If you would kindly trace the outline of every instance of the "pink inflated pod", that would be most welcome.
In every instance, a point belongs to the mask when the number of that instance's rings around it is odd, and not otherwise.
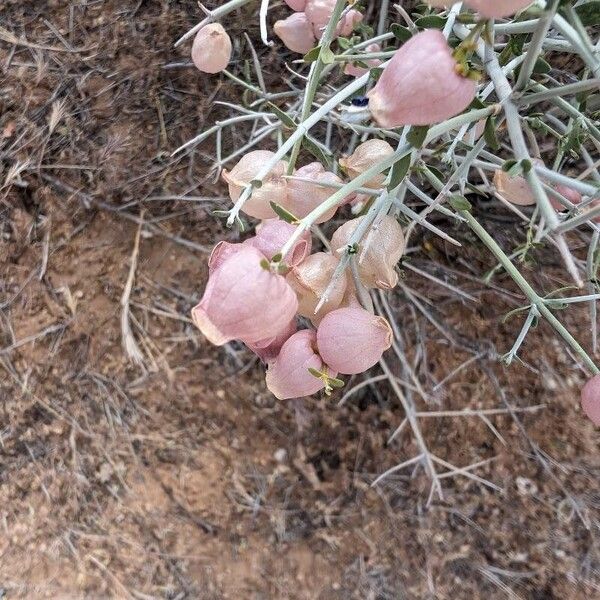
[[[350,36],[357,25],[362,22],[364,17],[362,13],[355,9],[351,9],[343,15],[340,23],[336,29],[336,35],[345,37]]]
[[[298,227],[279,219],[269,219],[262,222],[256,229],[256,235],[247,241],[259,250],[269,259],[280,253],[281,249],[294,233]],[[309,231],[305,231],[285,258],[285,262],[292,267],[299,265],[310,254],[312,246],[312,239]]]
[[[269,364],[266,376],[266,383],[269,390],[280,400],[310,396],[325,388],[325,381],[311,374],[308,369],[315,369],[321,372],[325,371],[333,378],[336,374],[330,371],[316,351],[316,333],[312,330],[302,330],[291,336],[283,345],[276,359]]]
[[[427,29],[408,40],[396,53],[388,64],[374,87],[367,95],[369,99],[369,109],[374,119],[381,127],[392,128],[407,125],[425,126],[441,122],[462,112],[474,100],[476,89],[476,82],[458,73],[458,65],[442,32],[436,29]]]
[[[320,40],[330,20],[337,0],[306,0],[305,13],[312,25],[314,34]],[[336,35],[346,36],[350,35],[355,26],[362,21],[363,15],[357,10],[352,9],[344,13],[342,18],[336,29]]]
[[[357,66],[350,62],[345,64],[344,73],[347,75],[355,77],[359,77],[363,75],[371,68],[377,67],[383,62],[379,59],[370,59],[370,60],[361,61],[366,63],[369,68]],[[365,49],[365,53],[373,53],[380,52],[381,48],[379,44],[374,43],[369,45]]]
[[[374,315],[362,308],[352,307],[335,310],[325,316],[319,325],[317,332],[317,345],[320,356],[331,368],[343,374],[359,374],[373,366],[379,361],[383,354],[392,345],[393,333],[388,321],[382,317]]]
[[[239,251],[243,247],[243,243],[232,243],[224,241],[220,241],[214,247],[209,257],[208,262],[209,274],[211,274],[231,256]]]
[[[296,12],[285,19],[276,21],[274,25],[274,29],[275,33],[289,50],[302,54],[308,53],[316,44],[316,39],[314,35],[312,26],[303,12]]]
[[[274,337],[269,338],[253,343],[246,343],[247,347],[251,350],[265,363],[275,360],[279,353],[283,345],[297,330],[297,323],[295,317],[287,326]]]
[[[383,140],[374,138],[360,144],[350,156],[339,159],[339,164],[344,171],[352,180],[380,162],[385,158],[393,154],[394,150],[390,144]],[[377,189],[382,187],[386,178],[386,174],[380,173],[365,183],[362,187]]]
[[[555,185],[554,189],[566,199],[573,204],[576,205],[580,204],[582,200],[582,195],[577,191],[573,189],[563,185]],[[550,202],[555,210],[560,211],[568,210],[556,199],[549,195]]]
[[[494,174],[493,182],[496,189],[501,196],[510,203],[521,206],[535,205],[536,201],[535,197],[529,185],[524,177],[519,175],[512,176],[499,168]]]
[[[287,191],[287,183],[283,176],[286,172],[287,164],[283,161],[279,161],[263,181],[261,186],[254,189],[251,196],[244,204],[241,210],[248,215],[260,219],[272,218],[276,216],[270,205],[271,201],[281,204],[285,202]],[[240,196],[245,187],[252,182],[263,167],[271,160],[274,155],[272,151],[259,150],[246,153],[230,171],[224,170],[222,176],[228,185],[230,198],[234,203]]]
[[[230,60],[232,51],[232,44],[229,36],[221,24],[217,23],[210,23],[201,28],[195,36],[191,54],[194,65],[202,72],[213,74],[223,71],[227,66]]]
[[[306,2],[306,0],[284,0],[285,3],[293,10],[299,12],[301,12],[305,10]]]
[[[192,318],[195,324],[210,342],[217,345],[222,345],[234,339],[238,339],[253,343],[277,336],[295,316],[298,305],[296,295],[284,278],[264,268],[265,256],[253,246],[245,245],[223,261],[210,275],[201,301],[192,311]]]
[[[288,193],[285,201],[282,205],[290,212],[298,218],[305,217],[337,191],[336,187],[327,187],[318,184],[342,184],[342,180],[332,172],[326,171],[322,164],[318,162],[314,162],[297,169],[294,173],[294,177],[313,180],[311,181],[303,181],[292,179],[288,180]],[[314,222],[320,224],[332,218],[340,205],[344,203],[346,199],[342,199],[338,205],[330,209]]]
[[[532,0],[467,0],[465,3],[472,9],[477,11],[482,16],[486,18],[499,18],[513,15],[517,12],[529,6],[532,2]]]
[[[334,272],[339,263],[335,256],[322,252],[311,255],[289,273],[286,278],[290,286],[296,293],[298,300],[298,314],[307,318],[314,324],[318,324],[325,314],[339,307],[343,299],[346,288],[346,277],[342,276],[337,280],[323,305],[315,315],[315,310],[322,298],[332,278]]]
[[[600,375],[596,375],[588,380],[581,391],[581,407],[586,415],[596,426],[600,426]]]
[[[366,233],[358,244],[358,252],[355,259],[361,281],[366,288],[392,289],[398,284],[398,276],[395,267],[405,250],[405,241],[403,232],[401,227],[394,217],[388,215],[372,226],[371,230]],[[331,239],[331,251],[339,256],[345,252],[356,229],[366,217],[362,216],[348,221],[336,230]]]

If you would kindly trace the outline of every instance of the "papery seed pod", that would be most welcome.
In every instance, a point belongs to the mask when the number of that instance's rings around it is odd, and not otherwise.
[[[529,185],[524,177],[519,175],[512,176],[499,168],[494,174],[493,182],[496,189],[501,196],[510,203],[521,206],[535,205],[536,201],[535,197]]]
[[[296,226],[279,219],[269,219],[262,222],[256,229],[256,235],[252,238],[250,238],[246,241],[262,252],[269,260],[279,253],[284,245],[298,228]],[[305,231],[290,251],[285,259],[286,263],[292,267],[299,265],[310,254],[312,246],[312,239],[309,231]]]
[[[192,60],[197,68],[202,72],[213,74],[224,70],[227,66],[231,58],[232,46],[231,39],[221,24],[217,23],[210,23],[201,28],[195,36],[191,52]]]
[[[365,74],[371,68],[377,67],[383,63],[380,59],[371,59],[363,61],[367,64],[369,68],[362,67],[360,66],[356,66],[350,62],[345,64],[344,70],[344,74],[355,77],[359,77]],[[381,51],[380,45],[376,43],[368,45],[365,49],[365,53],[376,53]]]
[[[393,337],[392,329],[386,319],[372,314],[361,308],[342,308],[331,312],[325,316],[319,325],[317,332],[317,345],[320,356],[330,367],[342,374],[360,374],[376,364],[387,349],[391,346]]]
[[[528,6],[532,3],[532,0],[467,0],[466,3],[471,9],[478,11],[480,15],[486,18],[499,18],[512,15]]]
[[[276,21],[274,25],[274,29],[275,33],[289,50],[302,54],[308,53],[316,44],[316,39],[314,35],[312,26],[303,12],[298,12],[289,16],[285,19]]]
[[[600,426],[600,375],[595,375],[586,382],[581,392],[581,405],[583,410],[586,415],[596,426]]]
[[[312,25],[314,34],[317,39],[321,39],[325,29],[331,18],[337,0],[306,0],[305,13]],[[363,14],[356,10],[352,9],[344,13],[340,22],[336,28],[336,35],[346,36],[350,35],[355,26],[363,20]]]
[[[211,274],[227,260],[231,256],[239,251],[243,247],[243,243],[232,243],[224,241],[219,241],[213,249],[208,260],[209,275]]]
[[[310,373],[308,369],[314,369],[321,372],[325,370],[332,378],[336,375],[327,368],[316,351],[316,333],[312,330],[302,330],[291,336],[284,344],[277,358],[269,364],[266,376],[266,383],[269,390],[280,400],[308,396],[316,393],[325,387],[325,382]]]
[[[261,186],[254,189],[251,196],[244,204],[241,210],[250,216],[260,219],[272,218],[276,216],[270,205],[271,201],[281,204],[285,203],[287,192],[287,184],[283,176],[287,170],[285,161],[279,161],[262,182]],[[242,192],[256,177],[259,172],[274,156],[273,152],[261,150],[257,150],[244,155],[236,165],[229,171],[224,170],[222,176],[228,185],[230,198],[234,202],[239,198]]]
[[[298,218],[305,217],[328,198],[336,192],[335,188],[321,186],[317,183],[326,183],[341,184],[342,180],[332,172],[326,171],[321,163],[313,162],[296,170],[293,176],[314,180],[315,183],[290,179],[287,184],[288,193],[285,202],[281,205]],[[315,223],[322,223],[332,218],[338,207],[347,200],[343,199],[340,203],[323,214]]]
[[[297,330],[297,323],[295,317],[285,328],[274,337],[261,340],[255,343],[246,343],[247,347],[251,350],[265,363],[272,361],[276,359],[283,345]]]
[[[227,258],[210,274],[202,300],[192,311],[192,318],[195,324],[210,342],[216,345],[222,345],[234,339],[244,340],[249,343],[255,343],[278,335],[295,316],[298,305],[295,293],[282,276],[265,269],[261,264],[265,259],[262,253],[251,246],[244,246]]]
[[[351,9],[345,14],[343,16],[340,23],[336,29],[336,35],[345,37],[350,36],[357,25],[362,22],[364,17],[362,13],[357,10]]]
[[[342,168],[349,178],[353,179],[377,164],[394,153],[394,149],[388,142],[379,139],[373,138],[359,145],[349,157],[339,159],[339,163]],[[386,179],[386,175],[382,173],[375,176],[365,183],[363,187],[378,189],[382,187]]]
[[[326,253],[320,252],[308,257],[297,267],[288,273],[286,279],[291,287],[296,293],[298,300],[298,314],[307,318],[314,324],[318,324],[324,315],[340,306],[346,289],[346,279],[343,275],[336,281],[332,290],[316,315],[315,310],[330,282],[334,272],[339,262],[336,257]]]
[[[583,197],[578,191],[563,185],[555,185],[554,189],[566,199],[572,203],[572,204],[577,205],[581,203]],[[566,207],[562,204],[556,199],[549,195],[549,199],[551,204],[555,210],[560,211],[566,210]]]
[[[284,0],[285,3],[293,10],[299,12],[301,12],[305,10],[306,2],[306,0]]]
[[[392,289],[398,284],[398,276],[394,268],[405,251],[405,241],[403,231],[396,219],[388,215],[375,224],[359,243],[359,250],[356,258],[359,277],[364,286],[368,288]],[[338,257],[345,252],[356,229],[366,217],[362,216],[348,221],[335,231],[331,240],[331,249]]]
[[[442,32],[434,29],[427,29],[408,40],[395,54],[384,70],[375,86],[367,95],[369,99],[369,109],[374,119],[381,127],[392,128],[407,125],[423,126],[441,122],[462,112],[475,97],[476,85],[474,81],[458,73],[458,65]]]

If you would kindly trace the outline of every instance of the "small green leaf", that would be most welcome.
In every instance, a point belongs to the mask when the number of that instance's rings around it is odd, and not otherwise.
[[[270,205],[274,212],[283,220],[288,223],[292,224],[296,224],[299,220],[295,216],[280,205],[272,201],[271,200]]]
[[[309,152],[323,164],[325,164],[330,170],[332,167],[332,161],[331,156],[329,156],[323,151],[321,147],[314,143],[312,140],[305,136],[302,140],[302,147],[306,149]]]
[[[462,211],[471,212],[472,206],[470,202],[462,195],[453,195],[448,198],[448,203],[457,211]]]
[[[530,172],[532,168],[532,164],[530,160],[526,159],[522,159],[520,163],[522,168],[523,173],[525,173],[525,174]]]
[[[332,50],[328,47],[323,47],[321,50],[320,55],[320,59],[323,64],[330,64],[334,62],[335,60],[335,56]]]
[[[286,128],[292,129],[296,129],[296,124],[294,120],[277,106],[270,102],[267,103],[267,104],[272,112],[276,115]]]
[[[375,67],[370,69],[369,74],[370,74],[370,78],[374,80],[374,81],[378,81],[382,74],[384,70],[383,68],[379,67]]]
[[[339,389],[344,387],[345,383],[344,381],[336,378],[328,378],[327,382],[330,387]]]
[[[584,26],[597,26],[600,22],[600,0],[591,0],[587,2],[580,3],[575,9],[581,21]]]
[[[552,68],[550,64],[542,57],[538,57],[534,65],[533,73],[540,74],[548,74]]]
[[[413,126],[410,130],[407,135],[407,141],[415,148],[421,148],[426,140],[427,134],[429,130],[429,126]]]
[[[494,117],[490,116],[486,121],[484,131],[484,138],[488,146],[495,150],[499,149],[500,145],[496,136],[496,123]]]
[[[320,371],[311,367],[309,367],[308,370],[310,374],[319,379],[320,379],[323,377],[323,373]]]
[[[390,191],[396,188],[404,179],[407,174],[410,167],[411,161],[411,154],[409,153],[403,157],[393,164],[391,171],[390,177],[390,181],[387,188]]]
[[[347,50],[352,46],[351,42],[348,38],[342,37],[338,37],[337,40],[338,44],[342,50]]]
[[[304,56],[303,60],[308,63],[315,62],[318,58],[321,50],[320,46],[316,46],[318,47],[313,48],[306,54]]]
[[[276,263],[280,263],[283,257],[284,256],[280,253],[278,253],[271,258],[271,262]]]
[[[505,161],[502,165],[502,170],[506,172],[510,172],[518,163],[515,159],[510,159]]]
[[[411,31],[406,27],[400,25],[396,23],[391,25],[391,32],[396,38],[402,42],[408,41],[412,36]]]
[[[269,271],[270,269],[270,265],[269,261],[265,258],[260,261],[260,266],[265,270]]]
[[[430,28],[439,29],[443,29],[447,21],[448,20],[438,15],[430,15],[419,18],[415,21],[415,25],[420,28],[424,28],[425,29]]]
[[[250,183],[254,189],[259,189],[262,187],[263,183],[262,181],[258,179],[253,179],[255,180],[251,180]]]
[[[487,105],[483,102],[477,97],[475,97],[469,106],[470,109],[476,110],[480,109],[487,108],[488,105]]]

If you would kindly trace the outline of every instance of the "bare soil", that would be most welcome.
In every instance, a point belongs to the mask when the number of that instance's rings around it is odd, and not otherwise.
[[[423,432],[433,453],[459,467],[488,460],[473,472],[500,487],[501,492],[462,476],[444,479],[445,499],[426,506],[431,481],[421,469],[393,474],[380,486],[369,485],[378,474],[418,453],[408,429],[388,445],[387,440],[403,419],[403,409],[387,386],[366,387],[338,408],[339,396],[290,403],[274,401],[264,386],[263,369],[242,346],[212,347],[194,330],[188,316],[206,281],[208,252],[217,239],[236,237],[210,211],[227,204],[210,168],[210,146],[172,159],[169,153],[217,117],[212,100],[240,94],[223,79],[202,77],[189,68],[164,68],[165,64],[188,61],[187,47],[173,51],[172,42],[197,21],[200,13],[192,1],[120,1],[3,0],[0,11],[0,157],[0,598],[340,599],[461,598],[559,600],[600,597],[598,541],[600,506],[598,435],[580,413],[576,401],[583,377],[562,345],[543,323],[527,341],[520,361],[505,369],[496,357],[511,347],[523,321],[501,317],[524,302],[518,293],[488,290],[476,278],[494,265],[465,230],[457,230],[465,246],[458,251],[420,232],[412,263],[464,288],[478,300],[471,303],[407,270],[404,281],[427,302],[433,323],[399,292],[389,300],[398,313],[410,360],[432,389],[478,350],[480,358],[439,386],[429,407],[418,398],[419,411],[544,406],[540,411],[510,415],[490,416],[497,435],[479,418],[427,418]],[[144,357],[143,365],[128,360],[123,348],[121,300],[133,257],[135,264],[129,309],[132,333]],[[536,265],[522,265],[537,286],[548,291],[566,283],[550,257],[539,253]],[[484,223],[509,247],[509,224],[478,206]],[[572,312],[567,319],[586,345],[591,337],[584,313]],[[183,195],[218,199],[209,201],[154,200]],[[242,17],[229,26],[236,41],[243,37]],[[139,221],[143,221],[138,258],[133,256]]]

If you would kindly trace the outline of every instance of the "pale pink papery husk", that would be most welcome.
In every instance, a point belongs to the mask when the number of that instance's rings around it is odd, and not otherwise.
[[[313,28],[313,32],[317,39],[321,38],[335,8],[336,0],[307,0],[304,11]],[[362,21],[363,15],[357,10],[351,9],[345,13],[336,28],[335,35],[347,36],[351,34],[356,24]]]
[[[295,316],[298,305],[295,293],[282,276],[264,269],[260,264],[264,259],[263,254],[255,248],[245,245],[225,260],[210,274],[202,300],[192,311],[192,320],[210,342],[216,345],[222,345],[234,339],[240,339],[252,344],[278,335]]]
[[[339,262],[335,256],[321,252],[309,256],[305,261],[288,273],[286,278],[290,286],[296,293],[298,300],[298,314],[307,318],[315,325],[329,312],[339,307],[344,297],[347,282],[344,276],[340,277],[336,282],[327,300],[315,315],[315,310],[330,282],[334,272]]]
[[[260,358],[262,362],[266,363],[276,359],[283,345],[297,330],[297,323],[295,317],[277,336],[262,340],[253,344],[251,343],[246,343],[247,347],[255,353]]]
[[[468,106],[475,97],[476,85],[474,81],[459,75],[456,71],[457,65],[446,39],[440,30],[428,29],[409,39],[395,54],[374,87],[367,95],[369,99],[369,109],[375,120],[381,127],[392,128],[407,125],[429,125],[443,121],[460,113]]]
[[[221,241],[216,244],[211,253],[208,260],[209,276],[231,256],[239,251],[243,247],[243,243],[234,243],[223,241]]]
[[[371,233],[367,232],[359,244],[359,250],[356,257],[359,277],[364,286],[368,288],[392,289],[398,284],[398,277],[395,267],[405,250],[405,238],[401,227],[395,218],[388,215],[373,225]],[[331,240],[331,251],[339,256],[345,252],[353,234],[362,221],[366,217],[362,216],[348,221],[335,231]],[[366,244],[370,234],[372,239]]]
[[[517,12],[529,6],[532,2],[532,0],[466,0],[466,4],[472,9],[477,11],[482,16],[486,18],[499,18],[513,15]]]
[[[528,206],[536,203],[535,197],[530,187],[525,178],[519,175],[515,176],[511,176],[505,171],[498,169],[494,174],[493,181],[497,191],[504,199],[513,204],[521,206]]]
[[[283,176],[286,172],[287,164],[283,161],[279,161],[271,171],[264,179],[261,187],[254,189],[251,196],[244,204],[241,210],[248,215],[258,219],[268,219],[276,216],[270,205],[271,201],[281,204],[285,204],[287,192],[287,183]],[[228,185],[230,198],[235,203],[244,189],[254,179],[259,172],[272,158],[274,153],[270,151],[258,150],[250,152],[243,156],[237,164],[229,171],[224,170],[222,176]]]
[[[313,162],[298,169],[294,172],[294,176],[314,180],[315,183],[290,179],[288,183],[286,200],[283,206],[296,217],[301,218],[305,217],[337,191],[335,188],[319,186],[318,182],[325,183],[341,184],[342,180],[332,172],[326,171],[321,163]],[[343,198],[338,205],[330,209],[315,221],[318,224],[325,222],[333,217],[338,207],[347,200]]]
[[[341,22],[336,29],[336,35],[344,37],[351,35],[355,27],[360,23],[361,23],[364,17],[362,13],[354,9],[351,9],[343,16]]]
[[[217,23],[211,23],[201,28],[196,35],[193,43],[191,55],[195,66],[202,72],[213,74],[224,70],[227,66],[230,60],[232,51],[232,44],[229,36],[221,24]]]
[[[316,333],[312,330],[302,330],[291,336],[283,345],[277,359],[269,364],[266,376],[266,383],[269,390],[280,400],[308,396],[316,393],[324,388],[324,382],[310,373],[309,368],[323,371],[325,368],[330,376],[335,377],[335,374],[325,367],[320,357],[316,352]]]
[[[293,10],[299,12],[301,12],[305,10],[306,2],[306,0],[284,0],[285,3]]]
[[[279,253],[284,245],[295,232],[298,227],[279,219],[267,219],[257,226],[255,236],[246,241],[261,251],[269,260]],[[310,231],[305,231],[285,258],[285,262],[292,267],[299,265],[310,254],[312,247],[312,240]]]
[[[377,67],[383,62],[379,59],[369,59],[371,60],[362,61],[370,67],[368,68],[363,67],[359,66],[355,66],[352,62],[346,63],[344,70],[344,74],[355,77],[359,77],[365,74],[371,68]],[[365,53],[373,53],[380,52],[381,48],[379,44],[374,43],[369,45],[365,49]]]
[[[342,374],[356,374],[361,373],[373,366],[379,361],[383,354],[392,345],[393,333],[388,321],[382,317],[374,315],[361,308],[352,307],[339,309],[331,312],[322,319],[317,331],[317,346],[322,359],[332,368]]]
[[[339,159],[339,163],[342,168],[349,178],[353,179],[360,175],[387,157],[395,153],[393,147],[386,141],[374,138],[361,143],[350,156]],[[383,174],[378,174],[364,184],[363,187],[378,189],[382,187],[387,175]]]
[[[583,197],[579,192],[573,189],[563,185],[555,185],[554,187],[557,192],[570,202],[575,205],[577,205],[581,203]],[[555,210],[560,211],[568,210],[558,200],[549,195],[550,202]]]
[[[581,391],[581,405],[583,410],[586,415],[596,426],[600,426],[600,375],[596,375],[588,380]]]
[[[274,25],[274,32],[282,41],[289,50],[302,54],[308,53],[316,44],[316,39],[313,32],[313,28],[303,12],[298,12],[289,16],[285,19],[276,21]]]

